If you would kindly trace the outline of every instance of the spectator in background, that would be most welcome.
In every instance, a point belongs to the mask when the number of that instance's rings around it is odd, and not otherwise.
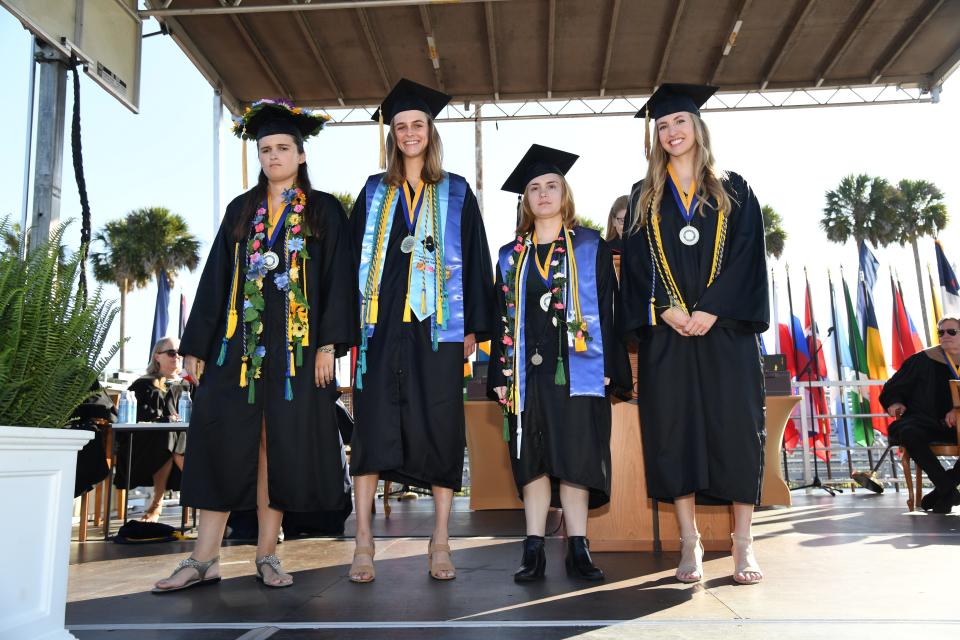
[[[629,197],[625,195],[617,197],[611,207],[608,218],[605,237],[604,238],[608,246],[614,253],[619,254],[622,248],[622,239],[624,223],[627,210]]]

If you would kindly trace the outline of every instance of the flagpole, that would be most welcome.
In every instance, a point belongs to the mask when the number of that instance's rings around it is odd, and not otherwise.
[[[893,307],[894,329],[896,334],[897,342],[894,346],[894,353],[892,354],[895,358],[898,348],[900,353],[900,365],[902,366],[904,359],[902,330],[900,325],[899,310],[899,306],[897,296],[897,290],[892,269],[889,265],[888,269],[890,276]]]
[[[830,296],[831,319],[833,324],[833,338],[836,364],[838,373],[840,398],[845,408],[846,406],[846,396],[842,383],[844,379],[842,361],[841,361],[838,325],[838,319],[835,302],[835,291],[830,270],[827,270]],[[844,433],[846,445],[847,461],[848,470],[851,476],[853,475],[852,452],[850,436],[848,427],[847,418],[844,411],[842,415],[842,425]]]
[[[819,485],[818,470],[818,463],[815,455],[813,456],[814,474],[812,480],[810,474],[810,455],[809,432],[806,425],[801,420],[800,431],[804,457],[803,461],[804,473],[804,482],[809,483],[804,487],[815,486]],[[795,368],[795,377],[799,384],[799,355],[796,342],[794,322],[794,311],[792,301],[792,293],[789,269],[789,264],[785,265],[788,297],[789,323],[792,348],[793,348]]]
[[[811,323],[811,338],[808,344],[808,351],[812,354],[809,363],[811,378],[818,381],[822,380],[819,368],[819,361],[820,351],[817,347],[817,333],[815,316],[806,265],[804,267],[806,305],[809,309]],[[826,436],[824,444],[827,448],[825,454],[828,480],[832,478],[832,469],[830,452],[829,421],[827,421],[827,432],[820,435]],[[810,394],[811,416],[815,433],[820,433],[821,422],[815,415],[813,397],[815,392],[813,387],[809,387]],[[814,438],[814,448],[817,442]]]

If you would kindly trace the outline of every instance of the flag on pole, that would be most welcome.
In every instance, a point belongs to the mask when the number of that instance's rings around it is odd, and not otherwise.
[[[846,321],[848,333],[848,342],[855,379],[859,380],[867,377],[866,354],[866,349],[860,334],[858,323],[847,284],[846,279],[842,278],[846,313]],[[871,421],[857,417],[854,421],[854,441],[861,446],[869,446],[873,444],[874,436]],[[847,397],[851,413],[856,414],[868,413],[869,401],[865,396],[863,387],[858,387]]]
[[[942,310],[944,314],[952,316],[960,315],[960,285],[954,270],[947,259],[942,245],[939,240],[935,240],[935,245],[942,303]]]
[[[805,277],[805,319],[803,333],[803,342],[806,343],[809,364],[804,373],[802,366],[800,379],[810,381],[820,381],[826,376],[826,365],[821,343],[817,336],[817,327],[814,316],[809,280]],[[814,449],[817,456],[824,460],[829,459],[829,450],[817,450],[817,448],[827,449],[830,445],[830,420],[826,418],[816,418],[816,433],[807,434],[818,447]],[[812,396],[815,414],[821,416],[829,414],[824,387],[812,387],[807,390]]]
[[[167,331],[169,320],[170,284],[166,272],[160,271],[156,273],[157,287],[157,294],[153,324],[152,335],[149,348],[151,349],[148,359],[152,357],[152,351],[153,347],[159,340],[167,335]]]
[[[860,285],[858,289],[858,310],[862,322],[863,338],[866,349],[866,361],[869,378],[877,380],[887,380],[888,374],[878,323],[876,316],[873,295],[873,290],[876,279],[879,263],[867,246],[862,240],[859,244],[859,262],[860,266],[859,275]]]
[[[930,287],[932,306],[932,314],[931,323],[932,321],[931,334],[932,344],[935,345],[939,344],[939,337],[937,333],[937,327],[943,316],[942,308],[936,292],[936,288],[932,274],[930,263],[927,264],[929,287]]]
[[[902,294],[902,289],[899,282],[895,282],[891,272],[891,284],[893,304],[892,309],[892,338],[892,360],[893,368],[898,370],[906,359],[924,348],[917,331],[905,307]]]
[[[187,317],[186,301],[185,297],[183,293],[181,293],[180,298],[179,320],[178,333],[178,338],[182,338],[185,328]]]

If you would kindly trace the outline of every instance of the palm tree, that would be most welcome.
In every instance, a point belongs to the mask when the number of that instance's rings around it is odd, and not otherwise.
[[[930,181],[902,179],[898,184],[894,199],[894,206],[901,225],[901,239],[910,241],[914,254],[923,321],[927,344],[931,343],[924,292],[918,244],[920,237],[935,236],[937,232],[945,228],[948,220],[948,215],[942,191]]]
[[[348,218],[351,215],[353,207],[355,203],[355,198],[352,194],[345,192],[333,192],[332,194],[340,203],[344,210]]]
[[[120,290],[121,297],[120,316],[120,333],[121,345],[125,337],[125,295],[134,289],[145,287],[152,278],[168,277],[172,282],[174,274],[181,269],[195,270],[200,260],[199,250],[200,241],[189,232],[186,222],[180,215],[172,213],[164,207],[150,207],[132,211],[124,219],[109,222],[94,237],[94,242],[103,246],[103,251],[91,253],[94,276],[98,281],[115,284]],[[124,348],[120,348],[120,370],[125,368]]]
[[[782,225],[782,218],[770,205],[763,205],[761,211],[763,220],[765,239],[767,257],[780,258],[784,250],[787,234]]]
[[[876,246],[885,246],[900,239],[900,227],[893,205],[894,188],[885,179],[864,174],[852,175],[843,178],[837,188],[826,192],[826,204],[820,224],[831,242],[843,243],[852,238],[859,242],[868,240]]]

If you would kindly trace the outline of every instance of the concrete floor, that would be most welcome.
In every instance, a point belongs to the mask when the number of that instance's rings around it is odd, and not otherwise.
[[[165,576],[192,546],[186,542],[127,547],[99,541],[73,545],[66,624],[77,638],[184,639],[235,640],[312,638],[471,640],[475,639],[646,638],[802,638],[960,638],[956,577],[960,561],[960,517],[905,513],[905,494],[873,495],[860,490],[854,495],[794,494],[794,507],[757,513],[755,550],[768,579],[760,586],[744,587],[733,584],[730,554],[707,554],[703,584],[683,585],[672,579],[677,553],[594,554],[608,579],[599,585],[568,580],[563,569],[563,539],[555,537],[547,542],[548,570],[545,582],[521,587],[510,578],[519,560],[522,512],[470,512],[467,500],[457,499],[451,521],[458,578],[446,584],[429,579],[425,554],[433,503],[428,499],[396,503],[389,521],[377,515],[377,579],[373,584],[355,585],[346,578],[353,547],[351,539],[331,538],[286,541],[278,552],[297,583],[291,589],[271,590],[254,582],[253,546],[226,546],[221,554],[223,583],[159,597],[148,593],[153,581]]]

